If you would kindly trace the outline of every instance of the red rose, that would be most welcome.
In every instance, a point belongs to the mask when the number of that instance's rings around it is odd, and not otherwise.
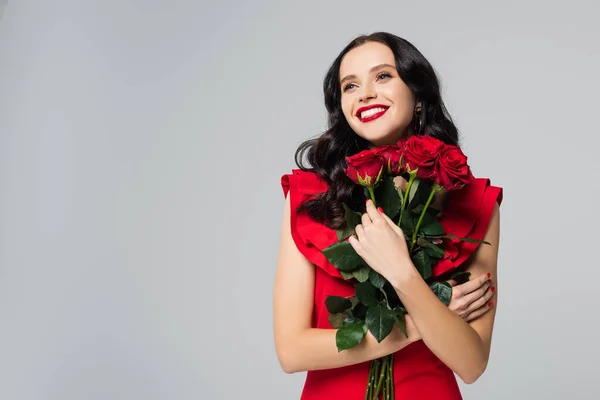
[[[397,145],[385,145],[380,147],[376,150],[383,161],[384,167],[388,174],[399,175],[402,171],[400,162],[402,158],[403,154],[403,148]]]
[[[446,145],[442,150],[438,159],[436,175],[436,182],[449,191],[461,189],[466,184],[470,183],[474,178],[467,163],[467,158],[458,146],[450,145]]]
[[[428,136],[411,136],[405,143],[404,153],[406,169],[411,171],[418,168],[417,177],[421,179],[435,179],[437,159],[440,153],[445,144],[438,139]]]
[[[344,170],[347,176],[350,178],[356,183],[362,186],[374,186],[379,180],[383,172],[383,160],[379,155],[376,149],[371,150],[365,150],[346,158],[346,160],[348,167]]]

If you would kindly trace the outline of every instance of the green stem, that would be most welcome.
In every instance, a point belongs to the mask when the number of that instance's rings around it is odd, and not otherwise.
[[[386,392],[385,399],[386,400],[390,400],[390,393],[391,375],[390,376],[391,371],[392,363],[390,362],[386,371],[386,387],[385,394]]]
[[[384,289],[382,288],[380,288],[381,293],[382,292],[385,299],[387,308],[390,310],[391,310],[391,308],[388,297]]]
[[[374,376],[373,374],[376,360],[372,360],[370,364],[370,368],[368,377],[368,381],[367,388],[365,396],[365,400],[371,400],[372,389],[373,387]]]
[[[393,375],[394,367],[394,353],[391,354],[390,371],[390,387],[391,385],[390,392],[390,398],[391,400],[395,400],[395,390],[394,373]]]
[[[416,173],[412,174],[412,172],[409,176],[409,180],[407,186],[407,188],[404,194],[402,199],[402,203],[400,213],[400,215],[397,226],[400,227],[404,210],[408,202],[408,199],[410,192],[411,187],[416,177]]]
[[[371,199],[372,200],[375,207],[377,207],[375,197],[374,190],[373,186],[367,186],[367,188],[369,192]]]
[[[432,201],[435,194],[438,191],[436,183],[432,188],[427,201],[422,211],[412,236],[412,241],[410,249],[411,254],[416,243],[418,231],[419,229],[427,209]]]
[[[376,387],[375,388],[374,398],[376,399],[378,398],[381,387],[387,366],[388,360],[388,356],[387,356],[383,358],[383,360],[380,373],[379,374],[379,379]]]
[[[374,365],[374,367],[372,375],[371,387],[369,400],[375,400],[376,398],[375,389],[377,381],[377,377],[378,377],[381,365],[381,358],[374,360],[375,367]]]

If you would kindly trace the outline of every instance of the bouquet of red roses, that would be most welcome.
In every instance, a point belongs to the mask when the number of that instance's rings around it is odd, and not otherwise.
[[[346,175],[365,190],[365,194],[378,206],[401,228],[404,233],[412,262],[431,289],[444,304],[449,305],[452,293],[451,285],[445,281],[436,280],[432,273],[433,266],[447,254],[444,245],[448,238],[486,243],[475,239],[461,238],[446,234],[438,218],[440,211],[430,206],[436,195],[443,190],[452,191],[459,190],[473,179],[466,157],[458,146],[447,144],[430,136],[413,136],[394,145],[366,150],[347,158]],[[392,330],[395,323],[408,338],[404,318],[407,312],[397,294],[389,282],[366,264],[347,240],[360,222],[361,212],[353,211],[345,203],[345,222],[337,231],[338,242],[328,247],[322,251],[330,263],[334,265],[346,280],[355,279],[356,294],[352,297],[327,296],[326,303],[331,325],[337,329],[336,340],[338,351],[354,347],[361,343],[369,330],[380,343]],[[393,399],[393,354],[372,361],[366,395],[367,400],[378,399],[381,393],[384,399]],[[456,270],[450,272],[450,277],[460,282],[468,278],[470,274]],[[394,177],[402,176],[408,183],[405,190],[396,187]]]

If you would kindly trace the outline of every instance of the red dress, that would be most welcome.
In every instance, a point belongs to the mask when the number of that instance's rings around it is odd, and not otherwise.
[[[327,295],[354,296],[354,285],[343,278],[335,267],[327,261],[320,251],[338,240],[335,231],[313,220],[305,213],[297,214],[296,209],[302,202],[313,195],[327,190],[327,185],[317,174],[294,169],[291,174],[282,175],[281,182],[284,194],[290,193],[291,211],[291,234],[300,252],[316,266],[312,323],[313,328],[333,329],[328,320],[328,312],[325,305]],[[395,353],[394,362],[395,393],[398,399],[441,400],[458,400],[462,398],[454,373],[430,351],[423,341],[417,341]],[[441,221],[447,233],[453,233],[460,237],[484,238],[496,201],[499,205],[502,200],[502,188],[491,186],[488,178],[478,178],[458,192],[450,192]],[[358,364],[334,369],[308,371],[301,400],[364,400],[370,361]],[[476,248],[477,244],[456,241],[451,243],[447,256],[434,267],[435,277],[465,261]]]

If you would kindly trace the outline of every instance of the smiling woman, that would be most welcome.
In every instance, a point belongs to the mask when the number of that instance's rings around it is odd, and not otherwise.
[[[323,84],[329,127],[319,138],[302,143],[296,154],[297,170],[283,176],[281,182],[286,199],[282,226],[280,250],[274,288],[274,327],[276,351],[283,370],[287,372],[308,371],[301,399],[352,400],[378,398],[370,381],[372,361],[391,354],[397,355],[385,371],[393,371],[392,385],[384,390],[388,399],[395,393],[400,398],[452,400],[461,398],[454,372],[466,383],[475,382],[487,367],[495,312],[491,298],[497,302],[496,266],[499,238],[499,205],[502,199],[502,188],[491,186],[488,178],[475,178],[461,190],[444,197],[435,197],[433,203],[441,209],[441,222],[447,233],[488,242],[489,246],[448,241],[444,258],[436,268],[461,267],[473,277],[461,282],[446,278],[452,287],[451,303],[445,305],[434,294],[411,262],[406,262],[404,237],[400,228],[385,223],[360,186],[355,184],[345,173],[349,157],[370,149],[383,152],[413,136],[431,137],[453,150],[458,150],[458,133],[441,99],[439,83],[432,66],[410,42],[389,33],[379,32],[357,38],[345,47],[331,65]],[[338,331],[329,317],[326,301],[330,296],[350,298],[356,294],[356,278],[345,276],[323,255],[323,250],[338,241],[337,229],[345,226],[348,209],[361,211],[361,222],[348,240],[369,266],[391,284],[389,295],[397,296],[408,311],[404,324],[395,324],[390,334],[380,342],[368,331],[359,346],[339,352],[336,346]],[[427,156],[427,148],[411,148],[406,151]],[[401,162],[400,169],[411,171],[409,164]],[[407,176],[398,176],[400,186]]]

